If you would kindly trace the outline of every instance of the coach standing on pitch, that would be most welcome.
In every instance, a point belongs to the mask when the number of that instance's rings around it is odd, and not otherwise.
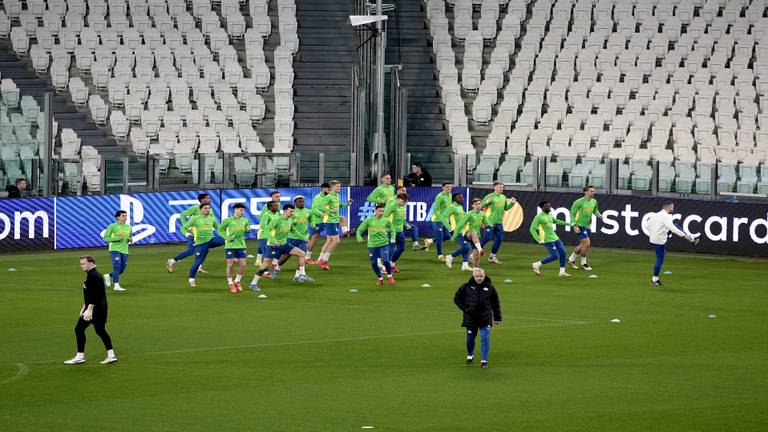
[[[96,332],[102,340],[107,351],[107,358],[100,364],[109,364],[117,361],[112,345],[111,339],[105,328],[108,312],[106,293],[103,277],[96,268],[95,259],[91,256],[82,256],[80,260],[80,267],[87,275],[83,288],[84,302],[75,330],[77,345],[77,352],[75,357],[63,363],[71,365],[85,363],[86,359],[84,354],[86,341],[85,331],[89,325],[93,324]]]
[[[463,321],[462,326],[467,328],[467,337],[466,341],[467,353],[466,364],[471,365],[474,359],[475,340],[479,331],[481,338],[481,367],[486,369],[490,345],[490,332],[492,325],[501,325],[501,311],[499,298],[497,292],[490,279],[481,268],[476,268],[468,282],[459,288],[454,297],[454,302],[463,313]]]

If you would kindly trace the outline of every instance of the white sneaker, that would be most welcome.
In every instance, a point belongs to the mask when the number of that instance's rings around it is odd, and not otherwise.
[[[110,287],[112,284],[112,279],[110,274],[108,273],[103,275],[103,279],[106,287]]]
[[[104,360],[99,363],[102,364],[109,364],[117,362],[117,360],[118,360],[116,356],[109,356]]]
[[[195,279],[189,279],[188,282],[190,287],[195,287],[196,285]]]
[[[445,263],[446,265],[449,269],[452,268],[453,256],[449,255],[445,257]]]
[[[202,266],[198,269],[197,273],[203,274],[207,274],[208,273]]]
[[[568,264],[574,269],[579,269],[579,266],[575,263],[577,262],[568,260]]]
[[[541,267],[540,265],[536,263],[532,263],[532,269],[534,273],[538,276],[541,276],[540,267]]]
[[[122,287],[119,284],[115,284],[114,289],[113,287],[114,291],[122,292],[127,290],[126,289]]]
[[[446,261],[446,257],[443,255],[439,255],[438,258],[439,261],[444,262]]]
[[[64,364],[70,365],[81,364],[86,362],[86,361],[85,357],[79,358],[76,356],[69,360],[65,361],[64,360]]]
[[[495,264],[502,264],[502,262],[498,260],[495,256],[493,256],[488,259],[489,264],[490,263]]]
[[[462,266],[461,270],[464,271],[473,271],[473,268],[467,263],[463,263]]]
[[[559,277],[571,277],[571,275],[567,273],[563,272],[562,271],[559,275]]]
[[[174,260],[172,259],[168,259],[166,263],[166,269],[168,273],[172,273],[173,271]]]

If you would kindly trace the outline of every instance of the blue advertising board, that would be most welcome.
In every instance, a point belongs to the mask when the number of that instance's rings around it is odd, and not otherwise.
[[[0,200],[0,252],[53,249],[55,235],[55,198],[36,198],[34,199],[12,199]]]

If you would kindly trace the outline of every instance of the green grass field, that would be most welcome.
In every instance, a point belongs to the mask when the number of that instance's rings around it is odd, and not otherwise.
[[[182,246],[133,247],[122,293],[108,292],[110,310],[109,327],[120,363],[103,367],[104,349],[92,329],[88,330],[87,364],[73,366],[61,364],[75,352],[73,329],[82,299],[82,279],[77,257],[86,252],[95,254],[104,272],[109,263],[104,249],[0,255],[0,431],[66,431],[73,430],[142,431],[355,431],[369,425],[380,431],[618,431],[765,431],[768,423],[768,260],[669,254],[664,289],[648,285],[652,251],[594,249],[591,259],[597,279],[575,270],[571,279],[557,279],[556,262],[545,267],[545,276],[536,279],[528,265],[546,252],[540,246],[505,243],[500,256],[505,264],[487,269],[501,295],[504,320],[492,333],[490,367],[466,366],[461,315],[452,302],[453,293],[470,275],[440,264],[432,253],[406,251],[396,287],[375,288],[364,248],[347,240],[333,258],[330,274],[308,266],[318,284],[300,285],[292,283],[293,263],[278,280],[263,283],[266,301],[249,291],[234,296],[225,289],[223,249],[213,250],[205,266],[212,273],[198,277],[196,289],[185,285],[190,259],[178,264],[174,274],[166,274],[163,263]]]

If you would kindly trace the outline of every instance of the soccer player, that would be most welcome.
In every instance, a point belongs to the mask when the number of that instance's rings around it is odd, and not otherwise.
[[[587,257],[591,243],[591,234],[592,216],[593,214],[602,220],[603,217],[598,208],[597,200],[594,199],[595,191],[593,186],[589,185],[583,188],[584,196],[576,200],[573,204],[570,211],[571,220],[575,223],[574,231],[579,239],[579,243],[569,257],[568,262],[573,269],[579,269],[575,261],[577,256],[581,256],[581,266],[584,270],[591,271],[592,269],[587,262]]]
[[[103,236],[103,240],[109,243],[109,254],[113,269],[112,275],[108,273],[104,275],[104,282],[107,287],[111,286],[114,280],[114,291],[125,291],[126,289],[120,286],[119,279],[121,274],[125,272],[127,266],[129,250],[129,243],[132,242],[132,227],[126,223],[127,219],[127,212],[123,210],[118,210],[115,214],[116,222],[108,226]]]
[[[191,233],[184,228],[189,220],[189,219],[200,214],[200,205],[212,203],[211,202],[210,194],[202,193],[197,196],[199,204],[193,206],[181,213],[180,218],[182,225],[182,232],[187,238],[187,249],[179,254],[175,257],[167,260],[167,272],[172,273],[174,264],[183,259],[194,254],[195,247],[194,244],[194,239]],[[201,266],[198,271],[203,274],[208,273]]]
[[[383,216],[385,208],[380,204],[376,204],[374,216],[370,216],[363,221],[356,231],[356,237],[358,242],[363,242],[362,235],[364,231],[368,230],[368,238],[367,245],[372,268],[377,277],[376,286],[383,286],[383,276],[378,264],[379,259],[383,263],[387,276],[389,285],[395,285],[389,255],[390,248],[389,244],[395,241],[395,232],[394,227],[391,221]]]
[[[429,246],[433,241],[432,239],[425,240],[425,244],[421,245],[419,242],[419,230],[417,224],[409,224],[406,219],[404,227],[404,231],[405,235],[410,237],[412,242],[412,250],[416,251],[419,250],[427,250]],[[398,186],[396,189],[396,196],[404,193],[407,194],[407,190],[405,186]]]
[[[282,215],[272,219],[266,228],[268,233],[268,243],[267,252],[264,256],[264,260],[261,267],[256,273],[249,287],[255,291],[261,291],[257,283],[260,279],[268,270],[274,259],[279,259],[284,253],[298,257],[298,266],[294,278],[294,282],[313,282],[315,280],[306,275],[305,268],[305,256],[304,251],[288,243],[288,237],[292,230],[294,225],[293,216],[293,210],[296,208],[291,204],[284,204]]]
[[[314,209],[318,209],[324,206],[324,201],[330,192],[330,187],[329,183],[325,182],[321,184],[321,193],[318,194],[312,199],[311,208],[310,226],[312,227],[312,234],[309,241],[307,249],[306,260],[307,264],[317,264],[311,257],[314,247],[321,235],[321,233],[324,234],[324,225],[323,221],[324,215],[320,212],[315,212]]]
[[[339,236],[340,228],[339,211],[340,207],[349,207],[352,203],[352,199],[345,203],[340,203],[340,198],[341,182],[337,180],[332,180],[329,184],[331,188],[330,192],[323,202],[321,207],[317,210],[320,214],[325,215],[323,219],[324,229],[326,235],[326,239],[317,262],[321,269],[326,271],[330,270],[329,261],[331,255],[341,241]],[[315,210],[313,204],[313,212]]]
[[[432,213],[432,223],[434,242],[437,248],[437,253],[439,261],[445,261],[445,257],[442,249],[443,241],[449,240],[451,236],[449,231],[450,227],[442,220],[440,218],[443,213],[451,203],[452,197],[452,186],[451,182],[442,182],[442,191],[436,196],[431,209]]]
[[[390,174],[385,174],[381,176],[381,184],[372,191],[367,198],[367,202],[372,202],[376,204],[381,204],[386,205],[391,199],[395,197],[395,188],[392,184],[392,179]]]
[[[446,210],[441,217],[441,219],[447,220],[456,233],[456,227],[459,221],[461,221],[465,214],[463,206],[464,204],[464,196],[459,193],[454,193],[452,196],[452,203]],[[469,255],[470,247],[465,247],[466,245],[463,235],[454,236],[454,237],[459,246],[450,256],[446,256],[446,264],[448,268],[452,268],[453,259],[459,256],[462,256],[462,271],[471,271],[472,269],[469,265]]]
[[[666,201],[659,212],[655,213],[643,223],[643,230],[647,232],[652,247],[655,251],[656,257],[651,284],[655,286],[663,286],[659,276],[665,258],[666,248],[666,244],[670,231],[675,234],[686,239],[690,242],[695,242],[694,237],[675,226],[672,215],[674,208],[674,203],[671,201]]]
[[[246,206],[242,203],[238,203],[233,206],[234,211],[234,215],[226,219],[220,224],[218,229],[225,239],[225,250],[227,262],[227,276],[228,286],[231,293],[242,292],[241,279],[245,272],[247,253],[245,236],[251,233],[251,222],[243,216],[246,210]],[[237,274],[233,280],[233,268],[236,262],[238,265]]]
[[[261,230],[261,226],[267,226],[272,218],[279,215],[280,201],[281,196],[277,190],[270,193],[271,200],[263,207],[259,217],[259,231],[257,234],[257,240],[259,245],[255,262],[255,266],[260,267],[264,255],[267,247],[267,233]]]
[[[547,201],[542,201],[539,205],[542,211],[533,220],[530,226],[530,232],[533,238],[540,244],[544,244],[550,255],[546,258],[537,262],[532,263],[532,267],[533,271],[537,276],[541,276],[541,266],[550,262],[559,260],[560,266],[559,277],[570,277],[570,274],[566,273],[566,263],[567,253],[562,242],[554,231],[553,225],[573,226],[573,223],[569,223],[558,219],[551,215],[552,205]]]
[[[466,346],[467,350],[466,365],[473,365],[476,338],[479,332],[481,339],[481,368],[488,368],[488,358],[490,347],[490,332],[492,325],[500,325],[502,319],[500,302],[498,294],[490,278],[486,276],[484,270],[480,268],[476,268],[468,282],[462,285],[454,295],[454,302],[463,313],[462,327],[467,328]]]
[[[107,358],[99,363],[108,364],[116,362],[117,358],[114,352],[111,339],[105,328],[108,314],[108,307],[103,276],[97,271],[94,256],[82,256],[79,261],[81,270],[87,273],[86,279],[83,285],[83,291],[84,303],[79,314],[79,318],[75,328],[77,351],[75,357],[63,363],[70,365],[86,363],[85,352],[86,339],[85,332],[87,327],[93,324],[97,335],[100,337],[107,351]]]
[[[214,234],[220,226],[212,212],[209,204],[200,204],[200,214],[191,218],[188,222],[186,228],[192,232],[195,243],[195,261],[190,270],[188,283],[192,287],[196,287],[195,276],[199,267],[202,265],[206,258],[210,249],[222,246],[226,242],[220,237]]]
[[[294,199],[295,208],[292,216],[293,226],[288,235],[288,244],[305,252],[306,258],[307,244],[309,237],[309,232],[308,228],[311,215],[311,210],[305,207],[305,197],[301,195],[297,195]],[[274,267],[272,278],[276,278],[280,271],[282,266],[290,259],[291,254],[283,254],[280,258],[278,262]]]
[[[401,272],[397,269],[396,264],[399,258],[405,250],[405,233],[404,233],[406,205],[409,199],[408,193],[402,193],[393,198],[386,204],[383,216],[391,221],[394,228],[393,243],[390,247],[390,260],[392,272],[397,273]]]
[[[458,253],[461,254],[471,251],[471,261],[474,269],[479,268],[480,257],[484,254],[481,243],[483,227],[490,223],[487,215],[481,210],[482,206],[482,201],[479,197],[472,200],[472,210],[464,214],[462,218],[457,224],[452,239],[455,240],[461,236],[463,242],[458,242],[462,245]],[[451,269],[453,255],[446,258],[446,265]]]
[[[489,220],[490,224],[486,225],[481,245],[485,246],[492,238],[493,240],[489,262],[495,264],[503,264],[498,260],[496,255],[500,249],[504,238],[503,220],[505,212],[513,207],[516,202],[516,198],[508,198],[503,194],[504,188],[504,183],[496,180],[493,184],[494,192],[485,196],[482,201],[482,208],[490,210]]]

